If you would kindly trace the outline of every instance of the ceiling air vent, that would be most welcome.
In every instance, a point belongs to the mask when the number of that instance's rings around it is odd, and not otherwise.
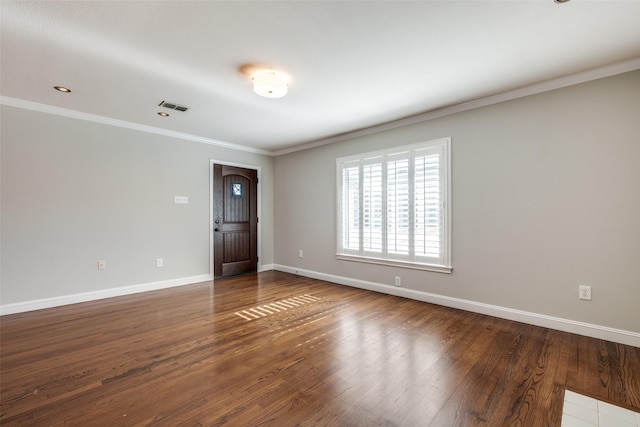
[[[184,112],[188,110],[188,107],[164,101],[163,101],[158,105],[160,106],[174,110]]]

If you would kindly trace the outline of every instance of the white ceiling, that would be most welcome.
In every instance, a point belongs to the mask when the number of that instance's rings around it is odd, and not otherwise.
[[[290,150],[292,146],[330,140],[337,135],[440,109],[585,71],[630,61],[636,65],[640,56],[640,1],[598,1],[574,0],[560,5],[551,0],[473,1],[90,1],[1,1],[1,96],[38,103],[277,153]],[[253,93],[247,69],[259,64],[291,75],[288,95],[279,99],[262,98]],[[163,100],[189,106],[184,114],[157,106]],[[54,84],[72,88],[70,95],[53,91]],[[165,110],[172,116],[164,119],[155,113]]]

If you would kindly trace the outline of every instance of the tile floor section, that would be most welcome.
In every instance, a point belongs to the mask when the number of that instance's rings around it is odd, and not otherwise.
[[[640,413],[616,406],[567,390],[565,390],[562,421],[561,427],[640,427]]]

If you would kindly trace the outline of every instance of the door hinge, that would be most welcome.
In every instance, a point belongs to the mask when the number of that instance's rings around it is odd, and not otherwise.
[[[259,261],[259,257],[258,256],[256,260],[257,260],[258,263]]]
[[[258,223],[259,222],[259,218],[256,218],[256,222]]]

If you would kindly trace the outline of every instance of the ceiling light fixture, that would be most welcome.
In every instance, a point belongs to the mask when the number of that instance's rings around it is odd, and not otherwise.
[[[285,96],[288,90],[288,83],[287,78],[284,74],[271,70],[263,70],[257,72],[252,75],[253,85],[254,90],[258,95],[269,98],[279,98]]]
[[[61,86],[54,86],[54,89],[60,92],[66,93],[70,93],[72,91],[69,88]]]
[[[158,112],[157,114],[160,116],[164,117],[168,117],[171,115],[165,112]]]
[[[571,0],[554,0],[555,3],[560,3],[558,4],[566,3]]]

